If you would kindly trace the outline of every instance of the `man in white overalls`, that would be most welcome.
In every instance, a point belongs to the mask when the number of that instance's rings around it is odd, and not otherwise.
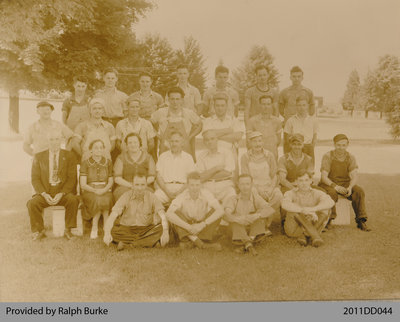
[[[270,151],[263,149],[262,133],[256,131],[250,133],[248,136],[250,143],[250,148],[241,158],[241,174],[250,174],[254,181],[254,185],[258,192],[269,204],[272,207],[276,210],[278,210],[283,196],[279,188],[277,173],[277,166],[274,155]]]
[[[89,145],[93,141],[98,139],[102,140],[105,146],[105,157],[111,159],[111,152],[114,148],[116,139],[115,130],[112,124],[102,119],[104,111],[104,101],[100,98],[94,98],[89,103],[90,119],[81,123],[76,127],[75,132],[76,136],[72,139],[72,146],[76,153],[81,156],[82,161],[90,157]]]

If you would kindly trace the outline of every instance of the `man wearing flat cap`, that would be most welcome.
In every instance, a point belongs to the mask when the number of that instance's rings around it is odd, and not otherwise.
[[[26,153],[32,156],[37,153],[42,152],[49,148],[48,132],[55,130],[59,130],[62,134],[62,138],[65,142],[69,140],[74,134],[72,130],[62,123],[52,119],[51,115],[54,110],[54,106],[50,103],[46,101],[41,101],[36,105],[37,113],[40,115],[39,120],[33,123],[25,134],[24,139],[23,148]]]
[[[358,176],[357,174],[358,166],[355,157],[347,151],[349,140],[345,134],[337,134],[333,139],[335,149],[326,153],[322,158],[321,167],[321,180],[320,185],[336,203],[338,199],[339,194],[352,201],[352,206],[356,216],[355,220],[359,229],[363,231],[370,231],[366,223],[367,219],[367,215],[365,205],[365,195],[364,191],[360,186],[356,185]],[[334,206],[331,216],[331,220],[336,218],[336,210]]]
[[[263,148],[262,133],[255,131],[247,135],[250,142],[250,148],[241,158],[241,173],[251,175],[253,179],[253,183],[259,194],[268,202],[270,206],[276,210],[279,209],[281,200],[283,196],[278,186],[277,165],[273,153]]]
[[[296,133],[289,137],[289,143],[291,148],[290,152],[285,154],[279,158],[278,165],[278,171],[282,193],[284,194],[285,192],[295,188],[295,180],[299,173],[305,171],[311,174],[311,177],[314,173],[314,168],[312,158],[308,155],[303,152],[304,142],[304,135]]]

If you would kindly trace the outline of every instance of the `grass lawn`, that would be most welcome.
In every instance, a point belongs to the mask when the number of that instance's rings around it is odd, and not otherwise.
[[[355,225],[338,227],[323,234],[326,244],[320,248],[302,247],[292,240],[280,234],[280,226],[272,226],[274,236],[259,248],[259,256],[241,255],[234,253],[227,238],[221,239],[225,251],[218,253],[207,250],[182,250],[178,248],[156,249],[128,249],[117,253],[115,245],[107,248],[100,239],[92,241],[86,236],[68,242],[62,238],[56,239],[48,238],[40,242],[32,242],[30,238],[29,220],[25,204],[30,195],[30,184],[23,183],[0,187],[2,201],[0,206],[1,270],[0,301],[105,301],[109,302],[128,301],[261,301],[316,300],[385,299],[400,299],[400,241],[399,237],[400,225],[400,176],[365,175],[360,175],[360,183],[366,190],[370,225],[374,231],[367,233],[356,229]]]

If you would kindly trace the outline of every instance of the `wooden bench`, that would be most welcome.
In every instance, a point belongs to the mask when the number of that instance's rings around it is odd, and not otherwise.
[[[350,225],[353,218],[355,218],[355,214],[353,209],[352,206],[351,201],[344,197],[339,195],[338,201],[336,204],[336,212],[337,216],[332,222],[333,225]]]

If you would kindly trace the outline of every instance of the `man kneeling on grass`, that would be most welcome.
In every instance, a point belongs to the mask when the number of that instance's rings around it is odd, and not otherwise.
[[[199,248],[209,248],[217,250],[221,250],[221,245],[217,243],[211,243],[215,236],[223,213],[223,208],[211,192],[201,187],[202,186],[199,172],[192,172],[187,175],[188,188],[184,191],[173,200],[166,214],[169,221],[173,224],[179,239],[181,248],[191,248],[195,246]]]
[[[270,230],[266,231],[266,227],[270,225],[272,220],[272,216],[275,210],[261,197],[253,187],[253,180],[251,176],[247,174],[243,174],[239,176],[238,184],[240,192],[239,195],[231,197],[225,204],[225,214],[224,219],[230,223],[230,227],[232,231],[232,241],[234,245],[238,246],[235,250],[236,252],[241,253],[249,252],[253,255],[257,255],[254,245],[264,240],[266,236],[271,234]]]
[[[112,240],[118,243],[117,250],[123,250],[126,244],[130,244],[136,247],[155,247],[159,242],[162,247],[166,245],[169,241],[168,222],[166,219],[164,209],[161,203],[152,192],[147,189],[147,179],[145,173],[137,171],[133,179],[133,189],[124,193],[118,200],[112,209],[112,211],[104,227],[104,241],[108,246]]]
[[[311,240],[311,245],[315,247],[321,246],[323,241],[320,235],[329,218],[329,210],[334,206],[334,202],[327,194],[320,190],[311,188],[312,181],[311,174],[305,171],[301,171],[296,178],[296,183],[297,187],[285,193],[281,206],[287,213],[284,228],[286,234],[290,237],[297,238],[298,243],[303,246],[307,245],[309,240]]]

